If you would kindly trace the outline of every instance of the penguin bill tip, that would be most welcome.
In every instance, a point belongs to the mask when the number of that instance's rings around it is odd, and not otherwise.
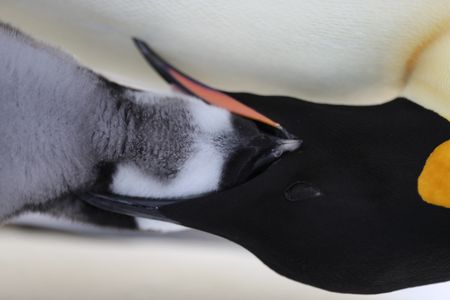
[[[292,152],[298,150],[301,146],[303,142],[302,140],[298,139],[284,139],[279,142],[279,148],[282,153],[287,152]]]

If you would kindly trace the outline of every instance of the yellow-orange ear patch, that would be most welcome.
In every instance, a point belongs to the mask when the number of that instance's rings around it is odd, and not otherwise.
[[[425,166],[418,180],[418,190],[420,195],[425,202],[436,205],[450,208],[450,139],[436,148],[427,159]]]

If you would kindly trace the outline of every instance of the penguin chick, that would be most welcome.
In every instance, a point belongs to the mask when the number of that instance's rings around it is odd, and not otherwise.
[[[59,51],[36,41],[9,26],[0,24],[0,221],[26,210],[36,210],[73,193],[87,191],[93,188],[101,181],[105,189],[115,193],[152,197],[186,197],[227,188],[245,180],[285,152],[295,150],[299,145],[298,141],[286,141],[266,134],[259,130],[254,123],[233,115],[226,111],[206,104],[197,99],[175,94],[161,94],[145,91],[139,91],[113,83],[79,65],[74,59]]]

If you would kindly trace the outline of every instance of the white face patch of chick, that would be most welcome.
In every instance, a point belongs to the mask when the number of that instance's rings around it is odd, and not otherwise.
[[[205,144],[198,144],[198,149],[186,163],[176,177],[172,180],[168,182],[163,182],[157,178],[143,172],[136,166],[131,164],[122,164],[118,165],[117,169],[109,189],[114,193],[124,195],[144,197],[163,198],[182,197],[201,194],[207,192],[214,191],[218,189],[224,163],[224,158],[222,154],[211,145]],[[140,218],[136,218],[137,224],[141,230],[152,230],[162,232],[167,232],[184,230],[184,227],[164,222]]]
[[[224,163],[224,157],[212,145],[205,144],[197,146],[198,150],[186,163],[183,168],[175,178],[169,182],[162,182],[157,178],[142,172],[138,167],[131,164],[122,164],[118,165],[117,170],[113,178],[110,188],[112,192],[121,195],[160,198],[185,197],[196,195],[217,190],[218,189]],[[185,227],[165,222],[142,218],[135,218],[139,229],[144,230],[151,230],[161,232],[169,232],[185,230]]]
[[[111,191],[117,194],[144,197],[162,198],[181,197],[200,194],[216,190],[218,189],[224,163],[224,156],[210,144],[196,144],[196,150],[186,162],[175,178],[169,181],[163,181],[149,174],[145,173],[136,166],[129,163],[119,164],[110,186]]]
[[[203,132],[208,133],[216,134],[229,132],[232,132],[231,113],[223,109],[207,104],[199,100],[189,98],[190,105],[191,111],[197,124]]]
[[[156,92],[152,91],[152,93],[144,92],[133,92],[127,95],[132,100],[137,103],[144,104],[155,104],[164,101],[171,101],[166,98],[174,97],[182,99],[188,105],[196,123],[204,133],[215,133],[228,132],[232,131],[231,114],[229,111],[206,103],[199,99],[176,92]]]

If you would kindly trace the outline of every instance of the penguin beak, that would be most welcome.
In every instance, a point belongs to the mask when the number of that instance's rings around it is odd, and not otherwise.
[[[89,192],[87,193],[78,195],[79,198],[85,202],[93,206],[107,211],[127,215],[134,217],[140,217],[164,221],[178,224],[178,222],[167,217],[161,210],[162,207],[188,200],[188,198],[175,198],[159,199],[139,197],[133,197],[109,193],[97,193]]]
[[[141,54],[151,67],[170,85],[176,90],[191,96],[196,97],[212,105],[220,107],[240,116],[268,125],[277,129],[286,136],[288,136],[287,132],[280,124],[276,122],[252,108],[242,103],[229,95],[207,85],[191,77],[177,69],[162,58],[145,42],[137,38],[133,38],[134,43]]]

